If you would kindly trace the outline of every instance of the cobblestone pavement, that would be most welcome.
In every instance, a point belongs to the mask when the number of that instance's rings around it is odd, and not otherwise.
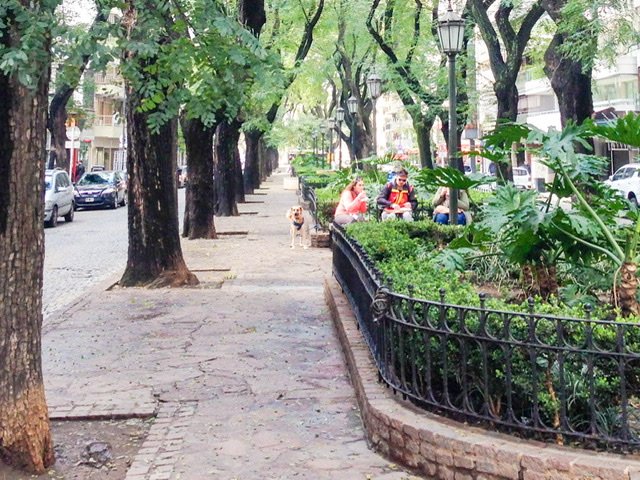
[[[201,280],[200,287],[168,290],[122,289],[98,290],[67,308],[54,313],[44,328],[43,359],[51,418],[157,417],[151,431],[127,475],[127,480],[216,479],[260,480],[273,479],[400,479],[413,478],[367,448],[353,392],[323,296],[323,278],[330,273],[331,253],[329,249],[290,249],[285,211],[298,201],[294,192],[283,188],[284,175],[272,176],[241,208],[240,217],[215,219],[220,240],[182,241],[186,262]]]
[[[54,312],[79,299],[98,282],[102,282],[120,273],[127,260],[127,208],[118,209],[80,210],[75,213],[73,223],[60,222],[57,228],[45,228],[45,251],[43,297],[43,311],[45,324]]]

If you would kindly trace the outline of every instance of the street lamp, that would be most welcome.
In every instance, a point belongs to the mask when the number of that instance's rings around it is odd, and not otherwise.
[[[353,155],[354,161],[357,161],[357,158],[355,142],[355,128],[358,102],[355,96],[353,95],[347,99],[347,106],[352,118],[351,133],[351,143],[353,151]]]
[[[329,121],[328,125],[329,141],[329,153],[328,158],[329,168],[332,168],[334,151],[333,136],[334,129],[336,128],[336,122],[335,118],[330,118]]]
[[[338,169],[340,170],[342,167],[342,129],[341,125],[344,120],[345,113],[343,107],[338,107],[336,111],[336,120],[338,124],[338,128],[339,154]]]
[[[320,131],[321,141],[321,167],[325,168],[324,167],[324,164],[326,156],[325,149],[325,131],[324,129]]]
[[[382,81],[380,76],[374,73],[373,73],[368,76],[367,80],[367,84],[370,96],[372,100],[372,121],[373,139],[374,155],[378,156],[377,155],[377,138],[376,115],[376,100],[380,97],[381,93],[381,85]]]
[[[456,169],[457,141],[457,106],[455,56],[463,50],[464,28],[464,20],[456,13],[452,9],[451,2],[449,1],[448,9],[444,16],[438,21],[438,35],[442,52],[448,56],[449,71],[448,75],[449,97],[449,166]],[[449,201],[449,223],[453,225],[457,225],[458,211],[458,190],[454,188],[450,188]]]
[[[313,144],[313,154],[314,162],[317,166],[318,163],[317,152],[317,138],[318,134],[316,130],[313,130],[311,136],[312,134]]]

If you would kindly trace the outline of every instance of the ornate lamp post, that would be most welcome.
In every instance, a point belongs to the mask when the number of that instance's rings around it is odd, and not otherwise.
[[[373,141],[374,155],[377,156],[377,140],[376,111],[376,100],[380,97],[381,93],[381,85],[382,81],[380,76],[374,73],[373,73],[368,76],[367,80],[367,84],[370,96],[372,100],[372,119]]]
[[[338,124],[338,130],[339,154],[338,169],[340,170],[342,167],[342,139],[341,135],[342,133],[342,129],[341,125],[344,120],[345,113],[343,107],[338,107],[336,111],[336,120]]]
[[[453,12],[451,2],[449,2],[448,9],[444,16],[438,22],[438,34],[442,51],[448,56],[449,71],[448,74],[449,98],[449,149],[448,154],[450,167],[456,168],[456,157],[458,148],[457,143],[457,117],[456,78],[455,59],[456,55],[462,51],[464,34],[464,21],[457,13]],[[453,225],[457,224],[458,189],[450,188],[449,201],[449,223]]]
[[[318,164],[317,149],[317,142],[318,132],[315,130],[313,130],[311,136],[312,136],[313,144],[313,154],[314,164],[316,165]]]
[[[356,147],[355,142],[355,128],[358,102],[355,96],[352,95],[347,101],[347,106],[352,118],[351,131],[351,143],[353,151],[353,155],[354,161],[357,161]]]
[[[333,136],[334,129],[336,128],[336,122],[335,118],[330,118],[328,122],[329,144],[329,153],[328,158],[329,168],[332,168],[334,151]]]

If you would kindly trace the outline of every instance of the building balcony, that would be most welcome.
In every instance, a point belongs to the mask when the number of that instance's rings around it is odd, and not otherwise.
[[[119,139],[125,131],[125,127],[122,123],[116,122],[114,115],[97,115],[94,121],[93,128],[94,136],[96,137]]]

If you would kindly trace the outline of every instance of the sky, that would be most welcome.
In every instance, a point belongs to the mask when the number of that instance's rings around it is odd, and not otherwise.
[[[96,11],[94,2],[91,0],[63,0],[61,5],[58,7],[58,11],[63,15],[67,23],[72,24],[90,24],[95,16]]]

